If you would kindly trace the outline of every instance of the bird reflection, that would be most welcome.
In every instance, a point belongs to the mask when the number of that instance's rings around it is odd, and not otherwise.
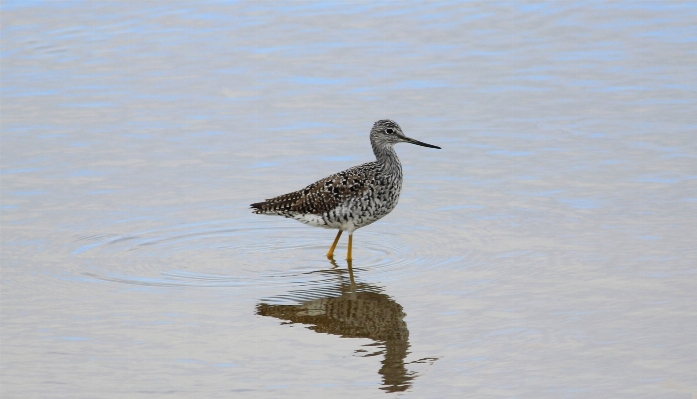
[[[334,260],[330,260],[334,268],[317,272],[331,276],[329,287],[293,291],[283,297],[292,299],[300,303],[296,305],[280,305],[260,302],[255,309],[258,315],[269,316],[295,323],[307,324],[309,329],[319,333],[326,333],[348,338],[368,338],[377,342],[369,345],[379,350],[363,356],[385,355],[379,373],[382,377],[383,385],[382,389],[388,392],[397,392],[407,390],[417,374],[407,370],[404,363],[409,347],[409,335],[402,306],[385,294],[381,293],[381,288],[365,283],[356,283],[351,262],[348,271],[338,267]],[[367,352],[365,349],[356,352]]]

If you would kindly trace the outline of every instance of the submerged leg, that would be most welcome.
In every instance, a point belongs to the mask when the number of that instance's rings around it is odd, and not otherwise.
[[[348,251],[347,260],[352,260],[352,234],[349,235],[348,247]]]
[[[348,270],[349,270],[349,274],[352,290],[352,292],[355,291],[355,280],[352,265],[352,260],[347,260]]]
[[[328,258],[333,258],[333,254],[342,233],[342,230],[339,230],[337,235],[327,255]]]
[[[357,300],[356,287],[356,285],[353,271],[352,266],[352,260],[347,260],[348,270],[349,270],[350,286],[350,294],[349,298],[354,301]]]

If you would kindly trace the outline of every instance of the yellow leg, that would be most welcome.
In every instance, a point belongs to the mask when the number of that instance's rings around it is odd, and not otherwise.
[[[348,251],[347,260],[351,261],[352,259],[352,234],[349,235],[348,247]]]
[[[327,255],[328,258],[333,258],[333,254],[342,233],[342,230],[339,230],[337,235]]]

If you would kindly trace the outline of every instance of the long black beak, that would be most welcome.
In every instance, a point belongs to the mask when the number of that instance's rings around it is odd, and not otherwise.
[[[405,138],[405,142],[406,142],[430,148],[441,149],[441,147],[440,147],[422,142],[417,140],[406,137]]]

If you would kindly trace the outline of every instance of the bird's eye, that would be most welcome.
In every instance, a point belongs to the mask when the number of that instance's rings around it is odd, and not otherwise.
[[[388,128],[387,130],[386,128],[386,133],[390,134],[394,133],[394,130],[390,128]]]

